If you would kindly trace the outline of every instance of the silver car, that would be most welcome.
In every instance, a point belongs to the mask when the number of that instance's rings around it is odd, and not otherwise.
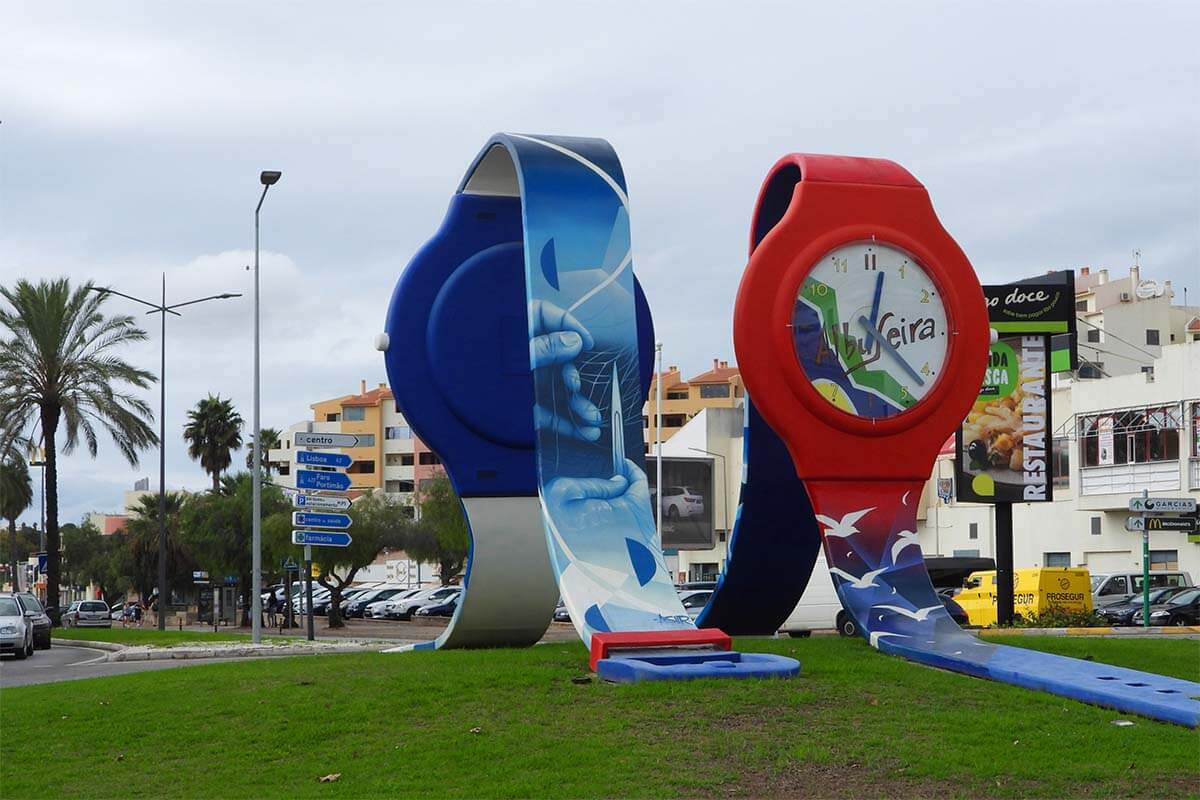
[[[111,610],[104,601],[73,601],[61,618],[61,624],[65,627],[112,627]]]
[[[17,659],[24,659],[34,653],[32,623],[26,616],[22,607],[11,593],[0,594],[0,653],[11,654]]]

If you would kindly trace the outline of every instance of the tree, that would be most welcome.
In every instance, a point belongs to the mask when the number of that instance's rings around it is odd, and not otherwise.
[[[461,501],[455,493],[447,477],[443,474],[432,479],[420,492],[421,523],[410,538],[405,549],[410,557],[418,561],[433,561],[439,565],[439,578],[443,584],[451,584],[461,575],[469,550],[469,537],[467,524]]]
[[[273,468],[269,458],[269,451],[281,447],[281,433],[275,428],[261,428],[261,451],[260,455],[263,469],[269,478]],[[253,469],[253,446],[254,438],[252,434],[247,445],[246,465],[247,469]]]
[[[33,444],[39,437],[45,450],[47,578],[47,606],[59,607],[60,555],[57,468],[59,422],[66,424],[62,453],[70,455],[82,440],[92,458],[98,451],[97,429],[105,429],[129,464],[137,466],[139,452],[158,443],[149,422],[154,418],[147,403],[126,389],[147,389],[156,379],[148,372],[135,368],[116,355],[121,347],[146,340],[146,332],[136,326],[130,315],[106,316],[101,311],[108,294],[94,292],[90,283],[72,289],[66,278],[34,284],[20,279],[13,288],[0,288],[5,303],[0,309],[0,328],[9,334],[0,341],[0,452],[10,452],[14,443]]]
[[[241,429],[244,422],[229,400],[211,395],[197,403],[196,407],[188,412],[188,422],[184,428],[184,438],[189,444],[188,453],[191,458],[199,461],[202,467],[212,478],[212,492],[220,491],[220,475],[232,464],[232,453],[242,447]]]
[[[340,612],[341,594],[354,580],[359,570],[373,563],[383,549],[404,549],[414,522],[405,515],[404,506],[389,499],[385,493],[369,491],[353,503],[348,513],[353,521],[349,532],[352,538],[351,546],[321,548],[318,560],[322,567],[318,582],[331,592],[328,616],[328,627],[333,628],[344,627]],[[279,530],[277,522],[272,527],[273,532]]]
[[[103,536],[96,527],[86,521],[80,525],[65,524],[62,529],[63,569],[69,583],[80,584],[94,583],[98,587],[101,597],[110,603],[131,586],[132,565],[129,539],[123,532]]]
[[[252,536],[253,494],[251,474],[246,471],[222,478],[216,492],[194,496],[185,503],[181,516],[181,539],[201,569],[217,574],[238,576],[243,603],[242,626],[250,626],[252,559]],[[264,518],[286,511],[291,507],[279,487],[265,483],[262,487],[261,507]],[[272,541],[264,537],[263,564],[274,563],[283,553],[272,546]]]
[[[8,521],[10,540],[10,576],[13,592],[17,589],[16,579],[18,562],[17,547],[17,534],[16,519],[32,504],[33,496],[32,483],[26,463],[20,456],[14,453],[6,460],[0,463],[0,516]]]
[[[129,553],[130,581],[144,599],[149,597],[157,583],[160,532],[158,495],[145,494],[140,497],[125,525],[126,541]],[[190,586],[192,579],[191,573],[196,567],[196,562],[184,541],[180,529],[182,512],[187,500],[181,492],[166,492],[164,498],[166,541],[166,570],[169,586]],[[159,600],[169,604],[171,598],[165,597]]]

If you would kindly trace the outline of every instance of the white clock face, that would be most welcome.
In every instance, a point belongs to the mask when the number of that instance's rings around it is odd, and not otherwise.
[[[937,382],[945,364],[949,334],[943,299],[927,272],[912,255],[881,242],[858,242],[837,247],[815,264],[803,282],[793,310],[793,339],[796,355],[806,375],[818,392],[837,408],[858,417],[879,418],[897,415],[919,403]]]

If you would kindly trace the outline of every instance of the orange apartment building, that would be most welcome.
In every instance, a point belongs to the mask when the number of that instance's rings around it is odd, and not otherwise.
[[[643,434],[647,454],[652,452],[658,425],[655,412],[657,381],[661,378],[663,389],[662,414],[662,440],[666,441],[704,408],[736,408],[742,404],[744,389],[738,368],[714,358],[712,368],[685,381],[677,366],[671,366],[660,375],[653,377],[643,411]]]

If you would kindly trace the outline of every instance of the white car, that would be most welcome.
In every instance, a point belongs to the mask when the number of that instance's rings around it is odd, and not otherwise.
[[[419,588],[404,589],[388,599],[376,600],[368,604],[364,612],[364,618],[384,619],[388,617],[390,612],[394,610],[403,601],[410,599],[423,590]]]
[[[83,601],[74,601],[62,615],[60,620],[63,627],[112,627],[111,609],[106,602],[85,600]]]
[[[462,587],[458,586],[444,586],[421,590],[410,598],[398,603],[393,613],[396,618],[406,620],[411,619],[415,612],[423,606],[438,604],[447,600],[452,595],[460,591]]]
[[[691,619],[695,620],[700,614],[707,604],[713,593],[712,590],[704,589],[706,590],[687,590],[679,592],[679,596],[683,606]]]
[[[0,653],[12,654],[16,659],[24,659],[34,653],[32,623],[26,617],[22,608],[15,597],[11,594],[0,595]]]
[[[704,511],[703,497],[686,486],[667,486],[662,496],[662,513],[665,518],[673,520],[682,519],[703,515]]]

